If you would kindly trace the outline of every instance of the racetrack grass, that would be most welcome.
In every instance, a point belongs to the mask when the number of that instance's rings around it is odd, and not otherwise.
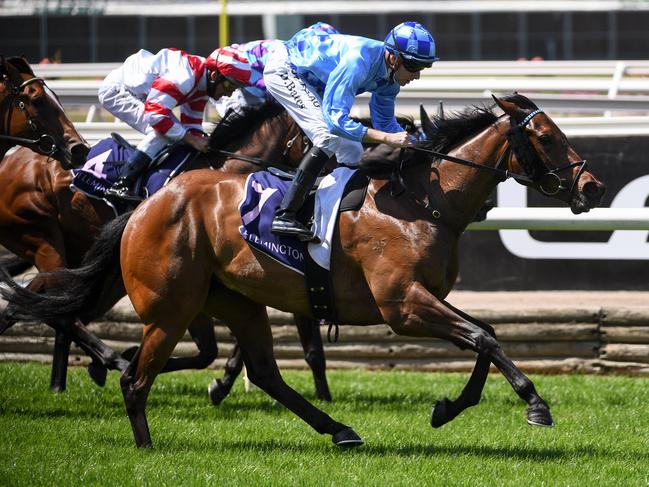
[[[524,415],[525,407],[501,375],[491,374],[481,403],[438,430],[429,426],[432,401],[447,394],[456,397],[469,375],[404,372],[329,371],[334,403],[316,403],[333,417],[352,426],[366,441],[366,446],[351,450],[339,449],[261,391],[246,394],[240,381],[220,408],[211,405],[205,390],[214,376],[214,371],[174,373],[158,377],[150,396],[148,412],[154,450],[136,450],[115,373],[110,374],[104,390],[93,385],[82,368],[70,368],[67,393],[56,395],[48,391],[49,367],[43,365],[2,363],[0,367],[0,486],[29,485],[239,485],[363,485],[556,486],[645,485],[649,483],[649,380],[645,378],[569,375],[532,377],[542,396],[550,403],[557,426],[552,429],[527,426]],[[308,372],[285,371],[286,381],[313,402],[313,384]]]

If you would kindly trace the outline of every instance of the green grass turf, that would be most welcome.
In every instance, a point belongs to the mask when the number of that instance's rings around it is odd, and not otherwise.
[[[310,373],[286,371],[287,382],[338,420],[351,426],[367,441],[365,446],[351,450],[339,449],[261,391],[246,394],[240,381],[220,408],[212,406],[205,391],[215,373],[211,371],[167,374],[158,378],[149,397],[148,414],[154,450],[136,450],[127,420],[116,373],[112,373],[104,390],[92,385],[84,369],[71,367],[67,392],[56,395],[48,391],[49,367],[43,365],[2,363],[0,367],[0,485],[84,485],[279,485],[380,485],[499,486],[543,485],[554,486],[647,485],[649,481],[649,379],[643,378],[569,375],[532,377],[542,396],[550,403],[557,425],[553,430],[526,425],[525,407],[501,375],[490,375],[481,403],[438,430],[430,428],[430,409],[435,398],[458,395],[469,375],[404,372],[330,371],[329,378],[334,398],[332,405],[315,401]]]

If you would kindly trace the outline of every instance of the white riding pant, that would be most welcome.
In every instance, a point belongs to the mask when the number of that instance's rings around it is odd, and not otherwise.
[[[342,164],[353,166],[359,163],[363,154],[363,147],[360,142],[337,136],[331,133],[324,119],[322,108],[322,98],[299,78],[290,65],[286,49],[282,47],[273,51],[268,60],[264,70],[264,81],[268,91],[288,112],[315,146],[321,149],[330,156],[335,154],[338,162]]]
[[[223,96],[216,100],[209,98],[210,101],[217,111],[222,119],[229,110],[234,110],[237,114],[242,114],[244,108],[257,106],[266,103],[266,97],[261,97],[245,89],[236,89],[230,97]]]
[[[144,101],[131,92],[121,81],[121,71],[119,67],[108,75],[99,89],[98,96],[101,105],[110,113],[144,135],[142,141],[137,145],[137,149],[145,153],[152,158],[159,152],[174,141],[160,134],[147,123],[144,114]]]

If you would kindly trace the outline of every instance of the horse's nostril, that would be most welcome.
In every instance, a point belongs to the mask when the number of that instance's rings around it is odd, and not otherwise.
[[[88,153],[90,149],[88,146],[82,143],[77,143],[73,145],[72,145],[70,149],[71,153],[74,155],[80,155],[85,157]]]
[[[585,184],[583,188],[583,191],[587,197],[591,198],[595,198],[599,197],[603,195],[606,189],[604,185],[594,181],[590,181]]]
[[[70,146],[71,161],[73,166],[76,167],[83,165],[85,163],[87,155],[90,150],[88,146],[82,143],[78,143]]]

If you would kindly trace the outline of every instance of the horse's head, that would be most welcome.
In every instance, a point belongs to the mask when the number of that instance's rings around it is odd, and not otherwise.
[[[67,117],[58,99],[41,78],[36,77],[24,57],[5,58],[0,55],[0,137],[0,141],[12,145],[23,145],[41,154],[49,156],[59,161],[67,169],[83,164],[90,148]]]
[[[527,98],[517,93],[503,98],[493,97],[498,106],[509,116],[511,124],[506,134],[513,153],[509,163],[509,170],[515,173],[526,174],[532,181],[530,185],[544,194],[568,203],[573,213],[586,212],[600,204],[606,187],[588,170],[586,161],[581,158],[570,144],[566,137],[549,116],[539,109]]]

